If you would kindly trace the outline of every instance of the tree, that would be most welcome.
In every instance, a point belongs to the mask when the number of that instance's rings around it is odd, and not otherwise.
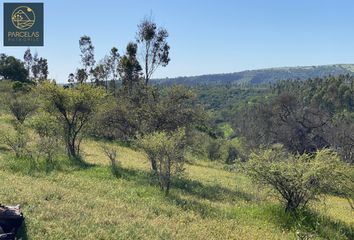
[[[142,50],[142,61],[144,66],[145,80],[145,84],[147,85],[151,77],[158,67],[160,66],[164,67],[167,66],[170,60],[169,55],[169,51],[170,47],[167,42],[168,33],[166,29],[162,28],[157,29],[156,23],[155,23],[150,19],[144,19],[138,26],[137,41],[140,45]]]
[[[38,63],[39,61],[38,55],[39,54],[35,53],[32,60],[31,68],[32,74],[34,79],[37,80],[40,73],[40,67]]]
[[[120,54],[118,53],[118,49],[115,47],[113,47],[110,52],[110,54],[107,59],[106,63],[107,67],[107,70],[110,76],[111,83],[113,87],[113,92],[115,93],[116,86],[116,82],[118,79],[119,74],[118,71],[119,62],[120,58]],[[106,89],[107,87],[107,80],[106,82]]]
[[[47,100],[47,111],[55,116],[62,125],[63,123],[63,139],[66,145],[68,156],[73,159],[78,160],[80,159],[80,144],[83,137],[83,133],[92,119],[100,103],[104,97],[104,92],[102,89],[87,85],[81,84],[75,88],[63,88],[52,83],[47,83],[42,86],[42,92]]]
[[[0,77],[2,77],[5,79],[7,79],[22,82],[27,82],[28,80],[28,72],[25,68],[23,63],[19,60],[14,57],[5,55],[6,54],[0,54]]]
[[[87,73],[86,73],[85,69],[77,69],[76,75],[75,78],[77,81],[78,82],[82,84],[83,83],[85,83],[88,77]]]
[[[48,77],[49,72],[48,71],[48,64],[47,59],[41,57],[38,61],[39,70],[39,74],[38,79],[40,81],[46,80]]]
[[[81,37],[79,41],[79,45],[81,53],[81,61],[83,66],[83,70],[84,70],[87,76],[89,76],[92,72],[95,64],[94,53],[94,47],[92,43],[91,38],[88,36],[85,35]],[[87,77],[85,80],[86,81]]]
[[[68,76],[68,81],[67,79],[68,83],[74,83],[75,79],[75,75],[72,73],[71,72]]]
[[[93,78],[96,85],[97,86],[102,86],[104,83],[105,81],[105,88],[107,92],[107,81],[109,73],[108,70],[107,65],[103,63],[100,64],[96,65],[92,72]]]
[[[29,48],[25,51],[23,59],[24,61],[27,72],[30,73],[32,67],[33,59],[30,48]]]
[[[136,56],[137,52],[137,44],[130,42],[127,46],[126,50],[126,54],[120,59],[118,67],[118,72],[122,80],[122,84],[126,91],[130,94],[134,86],[139,83],[142,69],[138,61]]]
[[[156,169],[156,172],[159,182],[161,189],[165,192],[166,196],[169,192],[171,184],[171,174],[178,174],[183,172],[184,168],[183,168],[185,160],[184,157],[184,129],[180,129],[172,133],[160,132],[156,132],[145,136],[138,141],[138,143],[145,151],[152,165],[157,165],[152,169]]]
[[[270,187],[275,191],[285,204],[285,211],[293,211],[300,207],[305,207],[310,201],[317,200],[325,194],[332,193],[341,190],[342,186],[347,184],[348,166],[341,161],[335,152],[328,149],[318,151],[315,155],[309,154],[298,154],[294,155],[286,151],[281,146],[274,146],[273,149],[264,150],[257,153],[252,153],[246,168],[248,174],[259,183]]]
[[[23,124],[27,117],[31,115],[37,108],[36,103],[34,100],[34,96],[29,93],[25,94],[18,93],[14,94],[13,94],[9,100],[8,106],[10,111],[12,114],[20,124]]]

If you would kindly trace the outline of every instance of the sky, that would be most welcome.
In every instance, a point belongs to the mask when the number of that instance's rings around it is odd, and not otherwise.
[[[170,53],[171,61],[167,67],[158,69],[153,78],[159,78],[233,72],[264,68],[288,66],[305,66],[347,63],[354,63],[354,1],[350,0],[188,0],[72,0],[18,1],[9,0],[5,2],[44,2],[44,47],[31,47],[31,52],[38,52],[39,56],[48,58],[50,77],[58,82],[66,82],[68,74],[80,66],[79,38],[83,35],[90,36],[95,47],[96,60],[103,58],[114,45],[119,49],[120,54],[124,53],[126,44],[135,39],[138,24],[143,18],[152,15],[157,25],[167,29],[169,33],[168,41],[171,47]],[[26,47],[3,47],[3,4],[1,4],[0,52],[15,56],[22,59]]]

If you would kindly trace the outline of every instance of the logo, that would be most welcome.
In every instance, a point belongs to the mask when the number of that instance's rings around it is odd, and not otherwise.
[[[4,3],[4,27],[3,42],[4,46],[43,46],[44,33],[43,30],[43,3]]]
[[[31,8],[27,6],[19,6],[21,7],[17,7],[12,14],[12,22],[16,28],[22,30],[26,30],[30,28],[34,25],[35,21],[35,14],[32,8]]]

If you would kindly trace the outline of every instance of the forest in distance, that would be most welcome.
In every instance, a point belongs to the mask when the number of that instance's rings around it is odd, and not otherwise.
[[[136,38],[122,51],[113,46],[103,59],[96,59],[94,37],[85,35],[78,39],[78,55],[81,64],[68,76],[68,83],[60,84],[48,77],[50,62],[28,48],[21,59],[0,53],[0,197],[1,204],[20,204],[26,221],[16,232],[18,238],[29,239],[354,239],[354,86],[353,65],[335,65],[248,71],[241,73],[170,79],[153,79],[157,69],[168,66],[171,60],[168,30],[146,17],[138,25]]]

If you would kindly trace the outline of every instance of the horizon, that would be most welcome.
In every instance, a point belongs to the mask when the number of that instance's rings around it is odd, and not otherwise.
[[[354,8],[354,3],[346,0],[339,3],[332,1],[308,1],[287,2],[276,0],[265,3],[259,0],[234,2],[196,1],[192,3],[185,0],[179,2],[167,3],[160,0],[124,2],[120,1],[94,1],[87,3],[81,0],[73,2],[66,1],[52,2],[44,0],[44,24],[45,28],[44,47],[31,47],[31,52],[38,52],[39,56],[47,58],[49,65],[49,77],[60,83],[66,83],[68,75],[80,66],[80,53],[78,43],[80,36],[85,35],[90,36],[95,47],[95,57],[98,62],[115,45],[122,56],[127,42],[134,40],[137,26],[142,19],[151,14],[157,25],[166,28],[170,34],[168,41],[171,47],[171,62],[167,67],[158,69],[152,78],[158,79],[229,73],[273,68],[313,66],[348,64],[354,61],[354,33],[348,31],[354,18],[349,10]],[[0,52],[22,59],[26,47],[2,47]]]

